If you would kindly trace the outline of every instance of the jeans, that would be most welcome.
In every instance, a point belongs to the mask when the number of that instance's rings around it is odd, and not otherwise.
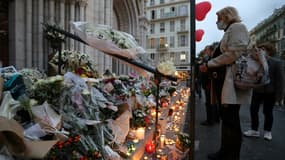
[[[262,105],[263,103],[264,124],[264,130],[267,131],[271,131],[273,123],[273,109],[275,102],[275,94],[273,93],[261,93],[253,92],[252,100],[250,108],[251,120],[251,127],[252,129],[257,131],[259,126],[259,118],[258,114],[261,103]]]

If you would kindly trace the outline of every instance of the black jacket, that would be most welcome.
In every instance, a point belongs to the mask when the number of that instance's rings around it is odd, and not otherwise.
[[[257,89],[254,89],[254,92],[262,93],[266,93],[270,94],[273,93],[275,94],[277,99],[282,97],[282,96],[284,92],[283,89],[284,91],[284,69],[282,63],[282,61],[276,58],[272,57],[268,57],[267,61],[268,61],[269,70],[270,82],[268,85],[261,87]]]

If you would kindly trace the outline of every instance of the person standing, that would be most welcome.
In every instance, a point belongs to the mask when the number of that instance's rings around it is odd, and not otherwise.
[[[202,98],[201,79],[201,72],[199,70],[199,66],[201,63],[201,59],[199,58],[195,60],[195,68],[194,66],[195,70],[195,76],[196,74],[195,81],[196,92],[198,95],[200,100]]]
[[[237,10],[233,7],[229,6],[220,10],[216,13],[217,17],[217,28],[224,31],[224,34],[220,42],[220,50],[222,54],[212,59],[205,64],[200,66],[200,70],[205,72],[209,68],[213,68],[222,66],[226,66],[226,70],[223,84],[222,89],[221,98],[221,102],[222,106],[220,110],[220,115],[222,120],[221,133],[221,144],[220,148],[217,152],[208,155],[208,159],[213,160],[240,160],[240,152],[242,141],[242,135],[240,123],[239,112],[241,104],[250,104],[252,93],[252,89],[242,90],[235,88],[233,79],[233,75],[231,66],[239,57],[247,47],[250,39],[248,31],[245,25],[242,23]]]
[[[279,107],[279,108],[284,110],[285,108],[284,104],[285,98],[285,88],[284,90],[285,85],[283,85],[283,97],[279,98],[281,99],[276,99],[275,106]],[[283,57],[281,54],[280,61],[281,61],[284,75],[285,75],[285,72],[284,74],[285,70],[285,56],[284,58],[285,54],[284,53]]]
[[[273,123],[273,110],[275,102],[282,99],[284,91],[283,92],[284,86],[284,69],[282,65],[282,61],[274,57],[276,50],[273,44],[269,42],[266,42],[262,44],[257,47],[263,49],[266,51],[267,55],[267,60],[269,68],[269,72],[270,82],[269,84],[256,89],[255,88],[253,92],[252,101],[250,107],[251,125],[251,129],[244,132],[244,135],[248,137],[258,137],[260,136],[260,132],[258,131],[259,123],[259,118],[258,114],[259,110],[261,104],[263,104],[264,124],[264,139],[268,140],[272,140],[272,136],[271,132]]]
[[[208,75],[212,73],[213,72],[206,71],[208,72],[201,72],[201,82],[203,90],[204,90],[206,111],[206,120],[200,123],[202,125],[208,126],[212,126],[217,120],[218,122],[218,114],[217,105],[212,103],[211,98],[212,79],[212,75]],[[212,58],[215,47],[211,45],[207,45],[203,51],[203,56],[202,60],[203,62],[207,62]]]
[[[2,76],[2,74],[0,71],[0,106],[2,102],[2,94],[3,90],[4,80]],[[0,60],[0,69],[2,67],[2,63]]]

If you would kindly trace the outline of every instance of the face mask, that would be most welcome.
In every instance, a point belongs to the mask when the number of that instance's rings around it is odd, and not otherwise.
[[[222,21],[218,22],[217,23],[217,27],[219,30],[223,30],[226,29],[227,25],[228,24],[226,24]]]

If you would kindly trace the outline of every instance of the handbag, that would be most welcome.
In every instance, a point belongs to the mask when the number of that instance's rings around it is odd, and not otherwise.
[[[254,48],[253,49],[249,49],[244,53],[232,64],[232,68],[234,83],[236,88],[243,89],[251,89],[260,87],[270,83],[269,73],[269,69],[268,64],[266,58],[266,54],[265,50]]]

